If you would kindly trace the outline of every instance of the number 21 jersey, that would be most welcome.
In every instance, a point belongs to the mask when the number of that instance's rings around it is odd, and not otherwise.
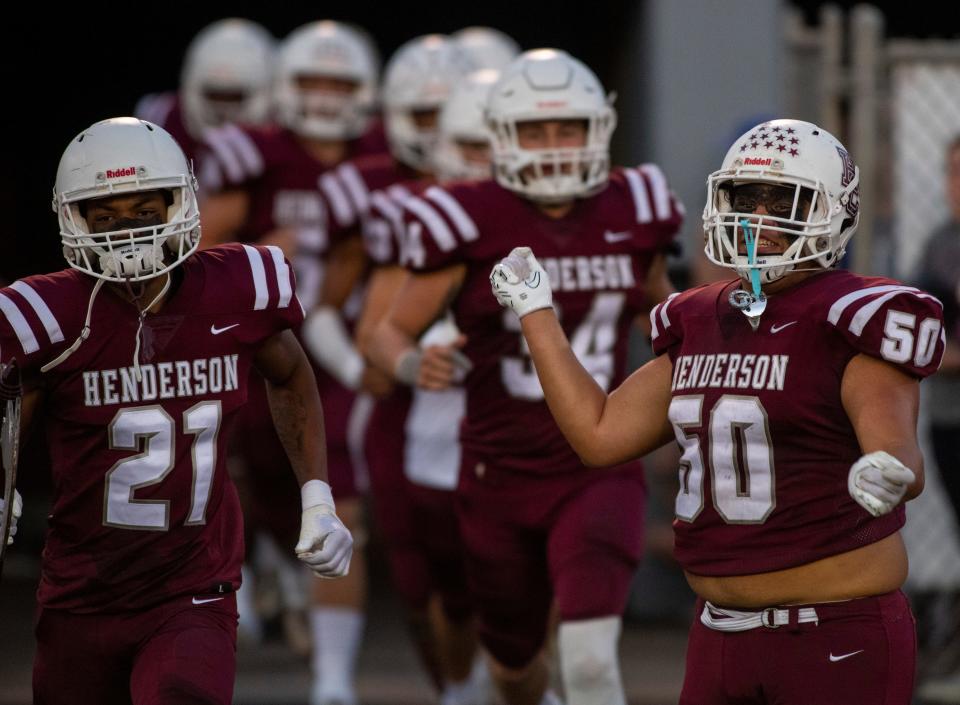
[[[29,277],[0,291],[0,351],[5,362],[13,356],[43,390],[43,420],[52,461],[54,496],[38,594],[42,606],[81,612],[110,612],[141,608],[181,594],[210,592],[223,583],[238,587],[243,551],[242,520],[236,492],[226,473],[226,443],[238,411],[245,402],[252,356],[265,339],[303,321],[292,272],[278,248],[229,245],[193,254],[171,275],[181,280],[158,313],[146,315],[140,337],[139,375],[134,361],[139,311],[105,284],[93,302],[89,337],[67,358],[44,374],[39,369],[59,356],[80,335],[95,279],[74,270]]]

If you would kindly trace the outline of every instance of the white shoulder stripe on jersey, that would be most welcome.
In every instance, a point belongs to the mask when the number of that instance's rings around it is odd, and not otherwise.
[[[369,191],[359,172],[353,164],[345,163],[338,168],[336,172],[346,188],[347,192],[351,198],[358,213],[366,213],[370,206],[370,196]]]
[[[671,302],[681,292],[676,292],[669,295],[667,299],[664,301],[660,310],[660,318],[665,330],[670,327],[671,323],[667,315],[667,310]]]
[[[636,216],[637,222],[642,224],[651,222],[653,218],[649,199],[645,185],[641,176],[634,169],[626,168],[624,172],[634,200],[636,211]]]
[[[386,193],[397,203],[401,205],[412,195],[409,189],[400,184],[394,184],[386,188]]]
[[[866,297],[881,294],[892,291],[898,291],[919,292],[917,288],[901,285],[878,285],[880,286],[869,287],[865,289],[857,290],[845,295],[836,301],[831,307],[828,314],[828,320],[831,324],[836,325],[846,308],[855,302]]]
[[[264,172],[265,166],[263,158],[258,147],[251,137],[235,125],[227,123],[223,128],[223,135],[228,144],[232,146],[242,162],[243,162],[250,177],[258,177]]]
[[[212,149],[219,163],[229,180],[234,183],[242,183],[246,178],[243,166],[228,144],[222,128],[208,131],[205,135],[205,141]]]
[[[202,194],[216,193],[220,191],[224,188],[224,181],[221,168],[217,159],[213,159],[208,156],[200,160],[198,173],[196,175],[198,180],[198,184]]]
[[[328,198],[338,224],[343,227],[351,225],[354,220],[354,212],[343,188],[336,178],[330,173],[325,173],[320,177],[319,182],[321,189]]]
[[[684,217],[686,216],[686,209],[683,203],[676,195],[672,190],[670,196],[673,202],[675,208],[680,215]]]
[[[275,268],[277,277],[279,296],[278,308],[286,308],[289,304],[292,297],[292,288],[290,268],[286,262],[282,250],[274,245],[269,245],[266,249],[270,252]]]
[[[452,232],[439,214],[425,201],[418,197],[410,197],[402,205],[420,218],[427,227],[440,249],[445,252],[453,251],[458,244]]]
[[[932,295],[924,293],[910,287],[905,287],[899,290],[889,292],[878,297],[858,310],[851,320],[849,326],[849,330],[855,335],[859,337],[862,333],[866,325],[876,312],[889,300],[902,293],[907,292],[911,293],[920,298],[927,298],[937,300]]]
[[[246,252],[251,267],[253,280],[255,291],[255,297],[254,310],[262,310],[266,309],[269,299],[269,292],[262,258],[259,250],[255,247],[244,243],[243,247]]]
[[[438,205],[455,225],[459,232],[466,241],[473,241],[479,238],[479,232],[475,223],[459,202],[443,189],[435,185],[426,190],[426,197]]]
[[[670,219],[671,213],[670,193],[665,176],[661,170],[656,164],[648,163],[640,166],[640,170],[647,178],[652,188],[655,210],[657,219],[662,221]]]
[[[370,199],[374,207],[385,217],[392,221],[395,221],[402,217],[402,207],[396,203],[384,192],[378,191],[371,194]]]
[[[33,332],[25,318],[15,303],[5,295],[0,292],[0,310],[5,316],[11,325],[25,353],[32,353],[39,350],[39,344]]]
[[[21,294],[31,306],[43,325],[51,343],[58,343],[64,341],[64,336],[55,317],[47,305],[35,290],[23,281],[18,281],[11,285],[11,288]]]
[[[651,340],[654,340],[659,337],[660,333],[657,323],[658,313],[663,304],[661,303],[652,308],[649,315],[651,327]]]

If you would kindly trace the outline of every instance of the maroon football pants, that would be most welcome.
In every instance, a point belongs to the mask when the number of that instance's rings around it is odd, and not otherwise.
[[[113,614],[78,614],[57,610],[39,608],[36,629],[37,646],[33,674],[33,703],[40,705],[230,705],[234,684],[237,617],[235,595],[201,594],[193,596],[184,596],[143,611]]]
[[[446,616],[454,622],[461,622],[471,616],[473,610],[466,583],[462,544],[455,504],[455,493],[415,485],[408,480],[403,472],[405,438],[404,425],[410,398],[379,400],[373,412],[366,437],[366,456],[369,469],[373,514],[384,543],[394,588],[407,608],[415,612],[425,611],[431,596],[438,594]]]
[[[551,605],[554,601],[562,622],[620,615],[626,604],[630,583],[642,553],[643,520],[646,494],[641,465],[636,462],[619,469],[584,469],[557,475],[523,475],[498,468],[489,460],[483,460],[465,450],[457,496],[461,531],[466,551],[467,578],[479,613],[479,635],[484,646],[498,662],[510,668],[522,668],[539,652],[545,640]]]
[[[905,595],[898,591],[883,595],[842,602],[802,606],[817,609],[819,622],[786,625],[775,628],[761,627],[742,632],[727,633],[710,629],[699,621],[704,602],[699,601],[688,644],[685,679],[679,705],[909,705],[913,688],[916,659],[915,623]]]

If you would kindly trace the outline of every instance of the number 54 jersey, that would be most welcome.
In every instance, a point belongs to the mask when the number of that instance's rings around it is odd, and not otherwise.
[[[720,282],[675,295],[651,311],[653,347],[656,354],[668,354],[673,364],[672,399],[668,413],[683,453],[680,463],[680,486],[675,505],[675,556],[685,569],[695,574],[723,576],[769,572],[805,564],[877,541],[897,531],[905,522],[904,506],[876,519],[849,497],[847,482],[849,467],[863,454],[840,397],[845,366],[859,353],[875,357],[918,380],[937,371],[944,348],[941,302],[929,294],[889,279],[863,277],[846,271],[828,271],[809,277],[788,290],[770,297],[756,332],[741,311],[732,307],[728,298],[741,282]]]
[[[226,473],[226,445],[234,419],[247,397],[247,382],[254,353],[265,339],[303,321],[292,272],[278,248],[231,245],[195,253],[172,273],[177,280],[161,311],[145,317],[140,335],[139,366],[134,364],[139,316],[137,308],[105,284],[91,305],[90,335],[67,359],[43,374],[39,368],[56,359],[81,334],[95,280],[74,270],[29,277],[0,290],[0,351],[5,362],[13,356],[44,392],[43,408],[32,425],[44,424],[52,461],[54,492],[38,597],[41,606],[81,612],[111,612],[141,608],[181,594],[198,594],[238,587],[243,553],[242,519],[236,492]]]
[[[465,382],[467,394],[466,415],[460,433],[464,450],[483,457],[495,457],[499,466],[519,473],[567,473],[583,466],[561,434],[544,401],[543,393],[520,332],[519,320],[511,310],[501,308],[490,292],[489,274],[493,266],[516,246],[530,246],[548,274],[559,318],[577,356],[602,387],[609,390],[623,378],[630,325],[647,306],[644,288],[648,269],[655,256],[672,246],[682,220],[682,210],[657,166],[649,165],[636,169],[614,169],[604,191],[577,201],[570,212],[560,219],[550,219],[532,203],[490,181],[435,186],[402,202],[407,214],[400,250],[401,263],[421,273],[461,263],[467,268],[464,283],[451,306],[458,326],[467,339],[464,351],[474,365]]]

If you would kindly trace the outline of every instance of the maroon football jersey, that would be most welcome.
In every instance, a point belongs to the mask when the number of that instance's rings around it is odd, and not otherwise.
[[[153,123],[163,128],[171,134],[184,152],[188,161],[195,164],[200,148],[200,142],[188,131],[183,113],[182,101],[177,93],[172,91],[154,94],[148,94],[139,100],[134,110],[136,117]]]
[[[181,594],[209,592],[220,583],[239,584],[243,547],[240,507],[225,467],[227,441],[233,421],[245,401],[252,356],[265,338],[301,323],[304,314],[296,295],[294,275],[279,249],[233,244],[194,254],[174,273],[181,281],[159,313],[145,316],[141,338],[138,380],[134,360],[139,310],[105,285],[93,303],[89,337],[62,363],[42,375],[40,370],[74,342],[81,332],[95,279],[73,270],[26,278],[0,291],[0,349],[4,362],[15,356],[29,374],[39,375],[45,393],[44,420],[52,461],[55,492],[38,596],[42,606],[87,612],[135,609]]]
[[[682,221],[682,210],[657,166],[648,165],[635,169],[616,169],[603,192],[575,202],[573,209],[561,219],[549,219],[534,204],[491,181],[467,182],[444,187],[434,186],[404,201],[407,221],[400,261],[415,271],[428,271],[457,264],[466,265],[466,278],[452,306],[458,328],[468,337],[464,352],[475,366],[466,379],[467,409],[460,439],[465,450],[497,457],[502,466],[528,473],[565,472],[582,466],[552,418],[520,332],[519,320],[511,310],[500,307],[490,292],[490,269],[516,246],[529,245],[549,276],[558,315],[577,357],[605,390],[613,388],[624,375],[630,324],[645,307],[644,287],[649,264],[658,253],[671,246]]]
[[[786,291],[770,296],[757,331],[753,331],[745,315],[730,305],[729,294],[740,286],[739,281],[719,282],[675,295],[651,311],[653,347],[657,354],[668,353],[673,363],[672,400],[669,413],[683,455],[680,462],[680,489],[676,498],[675,555],[685,570],[704,575],[739,575],[774,571],[808,563],[874,542],[898,530],[905,521],[904,507],[875,519],[848,495],[848,469],[863,453],[841,402],[841,384],[846,364],[860,352],[886,361],[905,373],[921,379],[937,370],[943,351],[942,304],[931,295],[888,279],[859,276],[846,271],[830,271],[810,277]]]
[[[351,201],[358,220],[353,224],[361,229],[366,252],[376,266],[396,263],[396,259],[383,256],[382,247],[390,248],[391,233],[379,213],[374,212],[375,203],[389,200],[383,193],[407,194],[407,189],[401,184],[413,178],[415,173],[388,154],[374,154],[344,163],[335,169],[333,174]],[[402,471],[404,445],[402,440],[403,430],[412,399],[411,390],[399,384],[388,398],[375,400],[376,406],[367,429],[366,452],[375,496],[388,486],[391,473]],[[395,442],[387,443],[377,442],[378,434],[396,435]],[[379,500],[380,512],[388,500]]]
[[[389,153],[377,153],[363,156],[340,165],[333,170],[332,177],[351,204],[351,210],[355,215],[354,225],[360,226],[370,215],[372,206],[382,198],[381,192],[386,191],[400,195],[405,192],[404,183],[417,181],[418,175],[416,171],[396,160]]]
[[[401,181],[369,194],[368,210],[363,219],[362,232],[365,250],[374,266],[400,265],[400,248],[405,228],[403,203],[412,196],[418,196],[436,183],[433,179],[424,178],[410,181]]]

